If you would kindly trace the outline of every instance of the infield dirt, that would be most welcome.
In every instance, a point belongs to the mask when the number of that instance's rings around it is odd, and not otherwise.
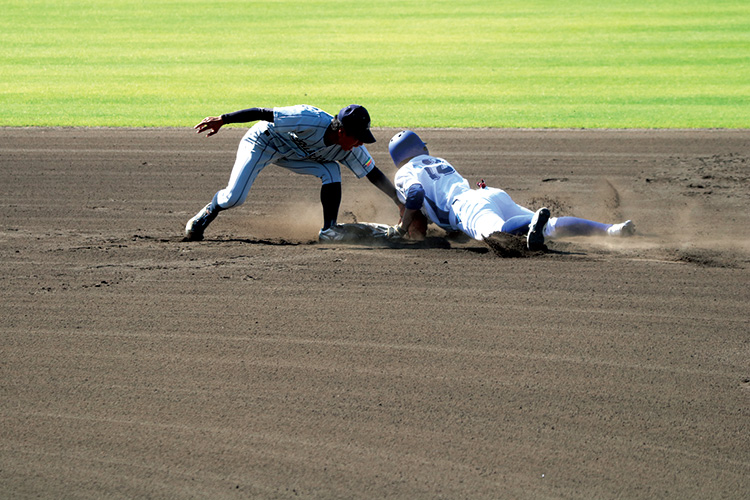
[[[321,215],[318,180],[271,166],[261,173],[244,206],[221,214],[200,242],[182,242],[184,223],[226,184],[242,129],[227,129],[209,140],[186,129],[4,129],[0,129],[2,298],[0,498],[747,498],[750,482],[750,131],[418,130],[434,154],[448,159],[467,179],[505,189],[521,205],[608,222],[634,219],[639,235],[629,239],[570,239],[551,242],[550,252],[525,258],[501,258],[482,242],[449,239],[433,228],[427,245],[394,247],[317,244]],[[343,171],[342,221],[397,222],[397,208],[369,183]],[[371,153],[389,178],[395,173],[386,145],[394,130],[379,129]]]

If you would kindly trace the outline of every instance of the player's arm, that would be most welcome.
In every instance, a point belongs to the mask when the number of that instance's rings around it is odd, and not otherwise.
[[[424,202],[425,193],[423,186],[419,183],[413,183],[409,188],[406,195],[406,201],[403,207],[405,207],[400,223],[388,229],[388,237],[403,236],[407,233],[416,213],[420,211]]]
[[[274,122],[273,110],[268,108],[250,108],[230,113],[224,114],[219,117],[209,117],[205,118],[197,125],[194,128],[200,133],[210,129],[207,137],[211,136],[217,133],[222,126],[226,124],[237,123],[243,123],[262,120],[270,122]]]
[[[401,221],[399,225],[404,233],[408,231],[408,229],[412,222],[415,214],[420,211],[417,209],[412,209],[406,208],[402,216]]]
[[[379,168],[373,167],[371,171],[366,176],[369,181],[393,200],[399,208],[402,204],[398,198],[396,189],[392,182],[385,176]]]

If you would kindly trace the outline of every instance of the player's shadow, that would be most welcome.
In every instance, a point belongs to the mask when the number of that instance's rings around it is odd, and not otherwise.
[[[225,238],[218,237],[214,238],[205,238],[199,241],[202,243],[238,243],[256,245],[287,246],[297,246],[312,243],[308,242],[292,241],[284,239],[252,238],[239,238],[233,237]],[[185,243],[195,242],[183,237],[176,240]]]
[[[449,249],[452,247],[450,242],[446,238],[429,236],[417,241],[411,240],[397,240],[393,241],[385,239],[380,241],[382,245],[391,248],[420,249]]]
[[[240,243],[256,245],[285,246],[297,246],[307,244],[306,242],[292,241],[281,238],[277,239],[257,238],[228,238],[215,241],[223,242]]]
[[[370,238],[360,239],[355,242],[320,242],[316,240],[302,241],[294,241],[281,238],[252,238],[222,237],[204,238],[200,243],[207,244],[241,244],[271,246],[293,246],[323,244],[368,247],[372,248],[376,247],[398,249],[455,249],[480,254],[492,253],[501,258],[523,258],[538,257],[546,254],[565,255],[586,255],[585,252],[545,247],[541,250],[531,251],[526,248],[526,241],[524,237],[501,233],[495,233],[483,241],[487,246],[473,244],[478,242],[462,234],[450,234],[435,236],[428,236],[419,241],[409,240],[390,240],[383,238]],[[158,241],[172,243],[176,242],[191,243],[192,241],[182,237],[173,238],[158,238]],[[157,238],[141,236],[138,239],[157,240]]]

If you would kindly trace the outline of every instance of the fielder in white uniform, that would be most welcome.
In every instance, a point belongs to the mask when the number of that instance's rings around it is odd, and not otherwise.
[[[576,217],[552,217],[548,208],[542,208],[534,212],[515,203],[507,193],[500,189],[483,186],[479,189],[472,189],[467,181],[444,159],[431,156],[424,142],[413,131],[403,131],[393,137],[389,144],[389,152],[398,170],[395,176],[395,185],[399,199],[405,206],[405,211],[399,224],[389,229],[388,238],[398,238],[404,235],[407,231],[415,212],[420,211],[431,221],[447,231],[458,230],[477,240],[482,240],[497,231],[519,235],[526,235],[528,248],[534,250],[544,248],[544,239],[563,236],[590,235],[629,236],[634,233],[634,224],[630,220],[617,224],[606,224]]]
[[[318,238],[323,241],[337,241],[343,237],[336,222],[341,199],[341,178],[339,162],[349,168],[357,178],[365,177],[400,206],[393,183],[376,167],[364,144],[374,143],[375,139],[370,130],[370,115],[364,107],[353,104],[342,109],[336,117],[310,105],[301,105],[272,108],[252,108],[214,117],[207,117],[195,127],[199,133],[209,130],[207,137],[216,134],[224,124],[260,121],[248,130],[240,143],[228,184],[214,195],[213,199],[186,224],[185,235],[187,240],[201,240],[206,228],[222,210],[239,206],[244,202],[255,179],[262,169],[272,163],[297,173],[318,176],[322,182],[320,198],[323,209],[323,225]]]

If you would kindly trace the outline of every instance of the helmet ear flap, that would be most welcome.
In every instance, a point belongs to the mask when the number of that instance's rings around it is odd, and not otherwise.
[[[413,157],[428,153],[427,146],[415,132],[411,131],[402,131],[392,137],[389,143],[389,152],[394,163],[397,167],[401,166]]]

